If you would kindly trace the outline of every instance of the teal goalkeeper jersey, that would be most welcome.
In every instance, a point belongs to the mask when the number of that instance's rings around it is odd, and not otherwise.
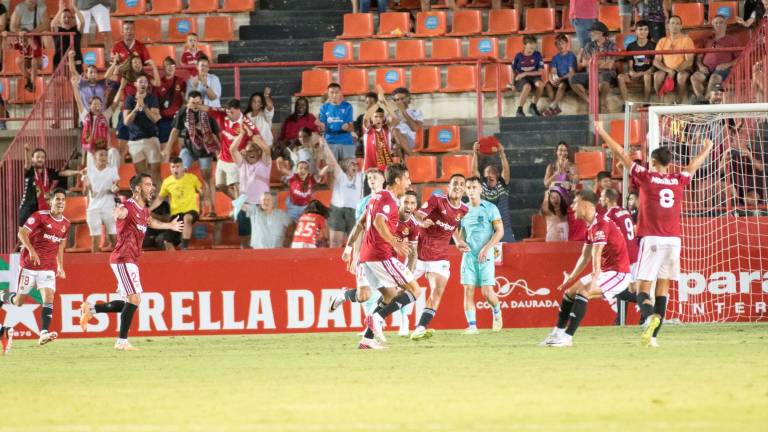
[[[367,205],[370,201],[372,194],[369,194],[361,199],[358,203],[355,213],[355,220],[359,220],[365,211]]]
[[[493,204],[485,200],[481,200],[480,204],[476,207],[469,203],[467,203],[469,210],[462,220],[461,225],[464,230],[466,241],[474,255],[478,255],[482,248],[490,239],[494,235],[493,221],[502,219],[497,207]]]

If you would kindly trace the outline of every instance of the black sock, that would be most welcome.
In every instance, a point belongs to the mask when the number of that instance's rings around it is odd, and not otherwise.
[[[356,290],[352,289],[344,291],[344,297],[347,301],[354,302],[358,302],[357,296],[356,294]]]
[[[386,305],[383,304],[383,302],[382,298],[379,298],[379,300],[377,304],[377,306],[372,312],[372,314],[380,313],[381,311]],[[371,339],[374,337],[373,331],[368,328],[365,333],[364,338]]]
[[[48,331],[52,319],[53,309],[53,304],[44,304],[41,310],[41,315],[42,331]]]
[[[567,325],[574,302],[575,301],[566,294],[562,299],[559,311],[558,316],[556,327],[560,329],[564,329]]]
[[[638,303],[638,298],[637,294],[632,292],[627,288],[616,296],[615,298],[622,301],[634,303]]]
[[[124,309],[125,302],[121,300],[116,300],[106,303],[101,303],[94,305],[94,308],[97,313],[115,313],[120,312]]]
[[[657,296],[655,299],[654,312],[660,316],[660,323],[658,327],[654,330],[653,335],[654,339],[658,335],[659,331],[664,320],[667,304],[668,298],[667,296]]]
[[[423,311],[419,321],[418,326],[420,326],[426,328],[434,317],[436,313],[436,310],[429,308],[425,308]]]
[[[650,297],[648,293],[641,292],[637,294],[637,303],[640,308],[641,320],[644,321],[648,317],[653,314],[653,305],[649,303],[646,303],[646,300],[650,301]]]
[[[581,295],[576,295],[575,299],[570,316],[570,321],[566,330],[566,334],[573,336],[578,328],[578,327],[586,312],[588,302],[588,298]]]
[[[190,239],[182,239],[181,242],[181,249],[188,249]]]
[[[1,298],[0,305],[4,303],[13,304],[13,301],[16,296],[16,293],[11,292],[10,290],[6,290],[6,292],[1,296],[0,297]]]
[[[382,309],[377,313],[383,318],[385,318],[408,304],[415,301],[415,297],[409,291],[405,291],[400,294],[394,297],[394,299],[388,304],[382,307]]]
[[[121,318],[119,336],[120,339],[128,339],[128,332],[132,322],[133,316],[137,308],[137,306],[131,303],[126,302],[121,313]]]

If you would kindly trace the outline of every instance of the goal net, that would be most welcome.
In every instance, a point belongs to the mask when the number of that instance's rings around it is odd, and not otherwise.
[[[726,105],[651,106],[648,112],[648,154],[660,146],[667,146],[673,154],[672,170],[681,170],[702,150],[704,138],[712,140],[714,145],[711,155],[696,174],[685,195],[683,204],[681,274],[678,284],[671,289],[667,318],[688,322],[768,321],[768,187],[768,104],[732,104]]]

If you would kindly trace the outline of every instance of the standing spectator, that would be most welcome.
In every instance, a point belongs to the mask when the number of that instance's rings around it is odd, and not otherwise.
[[[768,16],[765,11],[768,10],[768,0],[759,0],[754,4],[753,8],[747,16],[747,4],[744,8],[746,18],[736,17],[736,22],[741,25],[748,28],[755,26],[755,24],[760,22],[764,19],[768,18]]]
[[[249,136],[259,136],[258,129],[249,121],[247,121],[241,111],[240,99],[231,99],[226,105],[226,115],[220,135],[220,152],[217,158],[218,162],[216,166],[215,179],[216,189],[227,194],[232,200],[236,199],[240,196],[239,177],[240,176],[238,166],[233,158],[230,148],[241,133],[249,134]],[[237,148],[238,152],[244,150],[251,138],[244,137],[239,140],[239,144]]]
[[[248,106],[246,107],[245,114],[249,119],[258,129],[264,142],[271,148],[273,144],[274,139],[272,131],[272,121],[275,113],[273,101],[271,97],[271,89],[266,86],[263,93],[256,92],[252,94],[249,99]]]
[[[406,143],[409,149],[413,150],[415,146],[416,136],[417,132],[422,133],[421,128],[423,127],[424,119],[423,113],[419,109],[410,107],[411,97],[410,92],[404,86],[393,90],[393,99],[395,103],[395,112],[399,121],[393,131],[396,141]],[[410,151],[406,153],[410,154]]]
[[[472,171],[474,176],[481,178],[481,188],[482,186],[481,198],[493,204],[498,208],[504,228],[504,235],[501,241],[509,243],[515,240],[512,224],[509,202],[509,192],[510,168],[509,163],[504,151],[503,146],[499,145],[494,146],[494,151],[498,154],[501,167],[501,173],[496,165],[492,163],[485,166],[481,176],[479,166],[479,151],[481,146],[479,142],[475,142],[473,146]]]
[[[378,95],[374,92],[368,92],[364,98],[365,109],[355,120],[353,126],[353,139],[357,142],[357,146],[355,154],[356,157],[363,157],[364,153],[363,136],[364,132],[363,127],[363,120],[367,111],[378,102]]]
[[[138,173],[145,173],[148,168],[154,182],[160,183],[160,165],[162,159],[157,127],[156,123],[160,120],[159,104],[157,98],[152,94],[148,92],[149,84],[147,77],[143,75],[137,78],[134,84],[136,88],[136,94],[127,96],[122,113],[125,124],[128,129],[128,150]]]
[[[50,31],[56,33],[75,33],[71,39],[69,35],[59,36],[54,36],[54,48],[55,52],[54,59],[54,69],[57,68],[65,53],[71,48],[75,54],[75,61],[78,72],[82,72],[82,62],[81,41],[84,18],[81,12],[73,6],[72,8],[65,8],[60,6],[59,10],[51,21]],[[70,42],[73,38],[74,46],[71,46]]]
[[[590,40],[590,31],[597,20],[598,16],[598,0],[570,0],[569,7],[569,17],[573,26],[576,31],[577,36],[581,48],[584,48]]]
[[[91,31],[91,17],[95,23],[97,29],[104,40],[104,52],[110,52],[112,45],[112,39],[110,13],[111,1],[107,0],[77,0],[77,7],[81,12],[83,16],[83,34],[91,34],[96,33]]]
[[[609,34],[609,30],[605,24],[596,20],[590,30],[590,41],[580,49],[578,57],[579,65],[587,70],[577,73],[571,78],[571,87],[575,93],[589,104],[589,95],[587,90],[589,85],[589,66],[592,56],[597,53],[608,52],[617,50],[615,44],[608,38]],[[609,94],[610,87],[615,83],[617,76],[614,66],[614,57],[604,56],[598,61],[599,77],[599,93],[601,106],[604,105],[606,99]]]
[[[295,174],[288,169],[282,172],[287,178],[286,182],[289,189],[288,197],[286,201],[286,211],[293,221],[297,221],[309,203],[313,198],[314,191],[321,178],[331,168],[327,165],[315,175],[311,175],[310,168],[308,162],[302,161],[297,164]]]
[[[547,242],[567,241],[569,237],[568,212],[568,197],[570,194],[563,188],[559,186],[551,186],[545,193],[541,206],[541,214],[545,217],[547,228],[545,240]]]
[[[184,223],[180,243],[182,251],[187,249],[192,236],[193,226],[199,219],[200,212],[199,201],[200,194],[204,192],[204,186],[196,175],[185,172],[185,167],[181,158],[175,157],[170,160],[170,169],[171,175],[163,180],[159,193],[150,207],[150,211],[155,210],[164,200],[169,199],[171,219],[182,220]],[[171,241],[175,246],[179,242]],[[166,244],[166,249],[170,249],[170,245]]]
[[[620,26],[620,30],[621,34],[628,34],[630,31],[632,18],[634,14],[635,9],[635,5],[641,3],[641,0],[618,0],[619,14],[621,21]]]
[[[520,93],[518,107],[516,115],[519,117],[525,117],[524,108],[531,91],[535,89],[534,101],[529,106],[529,114],[536,116],[541,115],[536,105],[543,91],[544,83],[541,78],[542,71],[544,67],[544,63],[541,53],[537,51],[537,43],[536,38],[530,35],[526,35],[523,40],[524,44],[523,51],[516,54],[512,66],[512,72],[514,76],[512,85]]]
[[[323,150],[319,142],[323,138],[313,134],[308,128],[304,128],[300,132],[298,137],[287,150],[294,172],[295,172],[299,162],[305,162],[309,164],[311,174],[316,175],[318,172],[317,164],[323,157]],[[281,166],[285,166],[282,161],[282,157],[278,157],[277,161]]]
[[[595,184],[594,183],[593,191],[597,196],[601,196],[603,190],[611,189],[616,192],[617,196],[617,202],[622,202],[622,198],[621,187],[616,187],[612,178],[611,177],[611,171],[601,171],[597,173]],[[599,204],[598,209],[601,214],[604,209]]]
[[[326,247],[328,243],[328,227],[327,223],[328,215],[328,209],[319,200],[312,200],[307,207],[302,215],[297,222],[292,241],[291,248],[311,248]]]
[[[251,244],[252,228],[252,217],[256,208],[262,201],[262,196],[269,193],[270,186],[269,182],[272,165],[271,160],[271,150],[264,142],[259,135],[253,135],[244,150],[239,150],[241,141],[248,136],[247,129],[241,127],[239,136],[233,141],[230,147],[230,153],[239,171],[239,190],[241,194],[233,204],[233,213],[238,225],[238,232],[241,242],[241,247],[249,248]]]
[[[88,206],[86,210],[86,220],[91,237],[91,252],[99,252],[102,233],[102,225],[106,230],[110,247],[115,247],[117,234],[114,214],[116,193],[120,190],[117,183],[119,181],[118,166],[110,163],[107,150],[103,147],[95,151],[94,162],[88,164],[83,181],[84,192],[88,197]]]
[[[621,94],[624,101],[629,101],[627,84],[631,82],[642,80],[644,87],[644,101],[649,103],[653,84],[653,56],[641,55],[635,55],[629,59],[628,72],[623,73],[618,76],[618,83]],[[631,42],[626,48],[627,51],[651,51],[655,49],[656,43],[649,39],[649,22],[640,19],[635,26],[635,32],[636,40]]]
[[[694,54],[678,54],[656,55],[654,61],[654,67],[659,70],[654,74],[654,84],[655,90],[661,98],[665,93],[670,92],[677,86],[677,102],[682,102],[687,96],[687,85],[694,62]],[[676,50],[695,49],[695,44],[690,37],[682,33],[682,19],[678,16],[670,16],[668,25],[669,35],[659,40],[655,49],[659,51],[668,50]]]
[[[316,118],[313,114],[309,112],[309,102],[307,98],[302,96],[296,99],[293,113],[283,122],[277,142],[285,146],[290,145],[293,141],[299,138],[299,132],[303,129],[307,129],[311,132],[317,132]]]
[[[391,131],[398,123],[397,115],[393,112],[392,108],[380,94],[378,103],[367,110],[363,120],[364,136],[363,134],[364,154],[364,171],[374,167],[386,173],[386,167],[393,163],[392,135]],[[408,149],[406,144],[399,142],[404,152],[410,153],[410,149]]]
[[[568,144],[564,142],[559,142],[555,150],[555,160],[547,166],[544,178],[544,183],[545,187],[549,188],[554,185],[563,187],[566,191],[570,191],[579,182],[579,178],[577,168],[570,159],[570,153]]]
[[[23,225],[31,215],[37,211],[50,209],[48,199],[50,193],[55,189],[64,185],[64,181],[63,177],[75,175],[79,175],[81,171],[67,170],[57,171],[53,169],[45,167],[46,157],[46,152],[43,148],[32,149],[25,144],[24,161],[24,186],[21,201],[18,212],[18,222],[19,226]]]
[[[111,51],[111,56],[117,56],[117,64],[121,64],[128,60],[134,55],[139,56],[143,64],[149,64],[151,60],[149,53],[145,45],[135,39],[135,26],[133,21],[123,21],[122,26],[122,39],[113,45]]]
[[[221,103],[220,99],[222,91],[220,80],[216,75],[209,73],[210,63],[209,59],[204,55],[199,57],[196,63],[197,69],[197,75],[190,77],[187,83],[187,95],[193,91],[199,92],[203,97],[203,104],[209,107],[216,108],[221,108]]]
[[[81,138],[81,148],[85,154],[80,166],[89,166],[93,164],[93,160],[94,152],[100,149],[108,150],[110,164],[119,165],[121,159],[118,149],[112,148],[110,142],[111,136],[109,128],[109,119],[112,115],[113,109],[116,108],[118,96],[116,92],[113,96],[113,100],[105,102],[97,96],[92,96],[87,105],[87,107],[78,90],[78,86],[81,79],[79,76],[73,76],[72,80],[73,92],[76,104],[78,108],[79,118],[82,125]]]
[[[707,95],[714,85],[722,83],[728,76],[739,55],[739,52],[708,52],[710,53],[700,54],[696,57],[696,70],[691,77],[691,83],[694,94],[698,97],[703,97]],[[717,15],[712,19],[713,35],[707,40],[702,48],[729,48],[741,46],[738,40],[732,36],[726,34],[727,28],[726,18],[721,15]]]
[[[562,111],[558,104],[563,100],[566,91],[570,86],[569,82],[575,73],[578,63],[575,55],[568,47],[568,39],[566,35],[562,34],[558,34],[555,38],[555,45],[558,51],[551,61],[551,66],[554,70],[550,70],[550,75],[545,87],[549,98],[552,102],[542,115],[547,116],[555,116],[561,113]]]
[[[86,65],[82,77],[78,72],[75,61],[77,56],[73,50],[68,53],[69,62],[70,76],[78,78],[78,82],[77,91],[80,95],[81,101],[89,101],[95,96],[103,101],[107,100],[107,78],[113,75],[117,68],[117,64],[113,61],[110,62],[110,66],[105,73],[103,78],[100,79],[97,67],[94,65]],[[119,98],[115,98],[117,101]]]
[[[347,238],[356,222],[355,215],[355,207],[362,197],[363,189],[364,174],[359,169],[357,162],[354,158],[347,158],[338,162],[327,144],[323,141],[322,146],[326,154],[325,159],[330,168],[329,182],[332,191],[330,212],[328,222],[330,247],[341,247],[346,244]]]
[[[160,111],[161,119],[157,124],[160,143],[167,145],[173,126],[173,121],[176,115],[184,105],[186,90],[186,81],[181,77],[176,74],[176,64],[173,58],[167,57],[163,60],[164,71],[164,75],[160,80],[160,84],[155,91],[160,105]]]
[[[199,59],[203,57],[207,57],[203,51],[199,47],[199,38],[197,34],[193,32],[187,33],[186,42],[183,47],[183,51],[180,60],[181,66],[192,66],[196,69],[191,71],[192,76],[197,74],[196,66]]]
[[[650,39],[658,43],[666,34],[666,25],[668,12],[671,8],[671,1],[667,0],[645,0],[641,8],[641,19],[647,22],[649,26]]]
[[[25,0],[17,5],[11,16],[10,31],[16,33],[38,33],[50,30],[50,22],[45,2],[41,0]],[[26,37],[20,34],[10,45],[21,54],[16,60],[17,66],[26,80],[25,89],[30,92],[34,92],[34,84],[38,71],[42,69],[43,41],[39,36]],[[3,34],[4,40],[7,35]]]
[[[136,94],[136,88],[133,83],[141,76],[146,76],[143,70],[143,63],[141,57],[138,53],[131,53],[125,62],[119,63],[119,55],[114,54],[112,61],[118,63],[117,72],[122,84],[123,79],[126,83],[122,91],[118,91],[122,101],[124,102],[128,96]],[[125,154],[127,147],[127,143],[130,139],[130,133],[122,112],[118,115],[117,126],[117,135],[119,146],[123,155]],[[160,80],[159,73],[152,62],[153,78],[149,83],[147,93],[154,94],[153,87],[160,86]],[[116,43],[115,47],[119,46]]]
[[[259,205],[251,210],[251,216],[252,234],[250,243],[250,247],[254,249],[260,249],[281,248],[285,246],[286,232],[292,232],[291,226],[292,226],[291,218],[282,210],[275,207],[275,197],[269,192],[265,192],[262,196]]]
[[[328,93],[327,101],[321,106],[317,124],[319,131],[323,133],[326,141],[331,147],[337,160],[341,160],[350,157],[355,157],[355,144],[351,134],[353,130],[353,106],[343,99],[342,90],[340,85],[336,83],[330,83],[327,89]]]

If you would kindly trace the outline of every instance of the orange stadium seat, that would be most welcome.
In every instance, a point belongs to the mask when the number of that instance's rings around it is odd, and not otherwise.
[[[212,13],[217,11],[219,7],[218,0],[187,0],[188,7],[182,12],[188,14]]]
[[[719,14],[727,17],[727,23],[730,24],[735,23],[736,16],[739,16],[739,9],[737,1],[728,1],[718,2],[710,2],[709,8],[708,21],[711,22],[714,17]]]
[[[369,40],[367,41],[361,41],[359,45],[359,52],[358,59],[362,61],[370,61],[389,60],[389,46],[387,41],[383,40]]]
[[[2,75],[18,75],[21,73],[16,63],[16,59],[19,55],[18,51],[12,48],[3,48],[2,69]]]
[[[411,68],[410,88],[410,92],[415,94],[432,93],[439,92],[441,87],[440,70],[438,66],[422,66]]]
[[[417,13],[417,25],[415,35],[417,37],[432,37],[443,36],[447,33],[446,18],[446,13],[441,11],[433,11],[429,12],[421,12]]]
[[[506,39],[504,55],[504,60],[513,60],[518,53],[523,51],[524,45],[522,36],[511,36]]]
[[[519,30],[519,14],[517,10],[511,9],[499,9],[489,11],[488,26],[488,31],[484,32],[485,35],[503,35],[517,33]]]
[[[353,47],[351,42],[347,41],[328,41],[323,43],[323,62],[349,61],[353,60]]]
[[[250,12],[255,10],[255,0],[224,0],[223,6],[220,10],[220,12],[231,13],[235,13]]]
[[[460,148],[460,128],[456,125],[437,125],[429,128],[429,134],[427,148],[423,151],[428,152],[447,152],[458,151]]]
[[[46,6],[48,13],[51,18],[57,13],[59,8],[60,0],[46,0],[43,2],[47,5]]]
[[[442,175],[436,180],[440,182],[448,182],[451,176],[455,174],[461,174],[467,177],[472,176],[472,156],[463,154],[458,155],[446,155],[441,158],[442,167],[441,169]]]
[[[306,70],[302,72],[302,85],[301,90],[296,96],[317,96],[325,94],[327,91],[327,86],[332,82],[331,73],[329,70],[318,69],[314,70]]]
[[[406,12],[386,12],[379,15],[379,29],[376,37],[381,38],[390,38],[403,36],[411,31],[411,23],[409,14]]]
[[[123,163],[118,168],[118,174],[119,178],[118,185],[121,190],[130,190],[130,179],[136,174],[135,165],[131,164]]]
[[[406,79],[405,81],[406,76],[404,68],[383,68],[376,70],[376,84],[381,85],[386,93],[390,93],[395,89],[401,87],[405,87]]]
[[[65,252],[72,253],[76,253],[91,252],[91,245],[92,241],[90,231],[87,225],[83,223],[73,225],[74,233],[74,244],[70,247],[65,247]]]
[[[417,156],[411,156],[406,159],[406,165],[410,174],[410,180],[414,183],[425,183],[434,182],[437,176],[436,160],[436,156],[421,155]]]
[[[199,43],[198,46],[199,50],[203,52],[206,56],[206,57],[212,61],[214,61],[214,58],[212,49],[210,45],[205,43]]]
[[[616,5],[601,5],[599,8],[598,19],[606,25],[610,31],[619,31],[621,24],[621,18],[619,15],[619,7]]]
[[[25,79],[20,77],[15,80],[15,91],[14,95],[9,102],[13,104],[26,104],[33,103],[42,96],[45,83],[42,77],[37,77],[35,81],[35,90],[33,94],[24,89]]]
[[[326,207],[330,207],[331,198],[332,192],[330,189],[322,189],[316,190],[313,194],[313,198],[323,203]]]
[[[345,95],[359,95],[364,94],[370,91],[370,88],[368,74],[368,70],[361,68],[342,68],[340,72],[339,82]]]
[[[221,191],[217,191],[214,197],[214,204],[215,212],[218,218],[218,219],[225,218],[229,218],[233,208],[232,205],[232,199],[228,195]]]
[[[512,79],[511,65],[507,64],[486,64],[484,67],[484,76],[482,90],[484,92],[495,92],[497,87],[497,74],[498,76],[498,83],[499,89],[502,93],[506,89],[508,84],[511,83]]]
[[[555,10],[551,8],[528,8],[526,11],[526,21],[525,19],[526,26],[524,30],[519,32],[523,34],[534,34],[549,33],[555,31]]]
[[[286,203],[288,195],[288,191],[279,191],[277,194],[277,208],[284,210],[286,209]]]
[[[72,196],[66,198],[64,216],[73,223],[78,223],[85,222],[86,218],[87,198],[84,196]]]
[[[119,41],[122,37],[122,20],[115,18],[110,18],[110,25],[112,38],[114,42]],[[97,33],[97,42],[103,45],[104,41],[100,34],[101,33]]]
[[[497,58],[499,53],[498,46],[498,39],[494,37],[484,37],[480,38],[471,38],[469,41],[469,57],[492,57]]]
[[[711,29],[704,29],[700,30],[691,30],[686,33],[694,42],[695,46],[700,48],[706,42],[708,38],[712,36],[713,32]]]
[[[146,4],[145,0],[116,0],[116,7],[115,12],[110,13],[113,16],[132,16],[143,15],[146,11]],[[57,12],[49,9],[48,11],[51,17]]]
[[[577,167],[580,179],[591,179],[596,177],[598,172],[605,170],[605,154],[601,151],[582,151],[574,153],[575,163]]]
[[[482,33],[482,16],[481,11],[477,10],[464,9],[462,10],[458,10],[453,13],[452,22],[452,30],[447,34],[450,36],[461,36],[476,35]]]
[[[208,42],[225,42],[235,40],[236,38],[233,19],[231,15],[225,15],[223,16],[206,16],[204,22],[204,36],[202,40]]]
[[[547,34],[542,37],[541,44],[541,52],[543,57],[545,61],[549,62],[558,52],[557,48],[555,44],[555,37],[558,35],[552,34]],[[571,50],[571,41],[568,37],[568,49]]]
[[[147,47],[147,49],[151,58],[159,68],[162,68],[164,59],[167,57],[174,59],[176,58],[174,46],[170,45],[152,45]]]
[[[197,17],[173,17],[168,22],[168,35],[167,42],[185,42],[189,33],[194,33],[198,34]]]
[[[214,224],[207,222],[198,222],[192,226],[192,236],[189,242],[189,250],[211,249],[213,245],[214,229]]]
[[[350,13],[344,14],[343,21],[343,33],[338,38],[344,39],[367,38],[373,37],[374,31],[374,23],[373,14],[369,13]]]
[[[625,139],[625,120],[613,120],[610,124],[610,134],[613,139],[623,146]],[[629,145],[639,145],[642,141],[641,133],[642,129],[642,122],[638,119],[632,119],[630,122],[630,130]]]
[[[569,7],[565,6],[562,10],[562,19],[561,26],[555,31],[558,33],[575,33],[575,29],[572,24],[571,20],[569,17]]]
[[[432,40],[432,50],[431,59],[456,59],[462,57],[460,41],[458,38],[448,38],[444,39],[436,39]]]
[[[531,216],[531,232],[530,239],[535,240],[543,240],[546,238],[547,226],[545,217],[538,213],[536,213]]]
[[[424,128],[418,127],[415,132],[415,137],[413,150],[417,152],[421,152],[424,148],[425,147],[424,140],[424,132],[425,134]]]
[[[626,38],[631,35],[626,35],[618,33],[617,32],[614,39],[615,45],[618,49],[622,49],[622,50],[626,48],[625,41]]]
[[[433,6],[432,4],[432,8],[437,9],[448,9],[448,5],[446,4],[446,0],[438,0]],[[464,6],[465,6],[468,1],[469,0],[456,0],[455,2],[458,7],[460,8]]]
[[[423,185],[421,191],[421,203],[427,202],[430,197],[435,193],[441,193],[445,194],[447,191],[447,185],[439,185],[433,186]]]
[[[703,26],[705,21],[705,9],[703,3],[674,3],[672,6],[672,14],[680,16],[682,18],[683,28],[691,28]]]
[[[448,93],[455,93],[475,91],[477,83],[475,65],[454,65],[447,67],[446,84],[444,88],[440,91]]]
[[[7,78],[0,78],[0,95],[3,99],[5,101],[9,101],[11,98],[11,87],[10,80]]]
[[[162,38],[161,26],[161,22],[159,18],[145,18],[134,20],[136,40],[146,44],[159,42]]]
[[[395,50],[395,60],[407,60],[409,61],[426,59],[426,52],[424,40],[420,39],[401,39],[396,41]]]
[[[283,185],[282,178],[283,174],[278,167],[278,161],[273,159],[270,174],[270,186],[279,186]]]
[[[88,66],[93,65],[99,69],[103,69],[106,64],[104,54],[104,48],[100,47],[90,47],[82,50],[83,61],[84,65]]]
[[[183,6],[181,0],[152,0],[151,4],[153,9],[145,14],[149,15],[172,15],[181,13]]]
[[[160,175],[161,179],[164,179],[170,176],[170,164],[166,162],[162,162],[160,168]]]
[[[213,249],[235,249],[240,248],[240,239],[238,233],[238,226],[236,222],[228,221],[221,224],[219,239],[213,244]]]
[[[466,6],[466,7],[471,8],[487,8],[491,6],[491,0],[471,0]]]

